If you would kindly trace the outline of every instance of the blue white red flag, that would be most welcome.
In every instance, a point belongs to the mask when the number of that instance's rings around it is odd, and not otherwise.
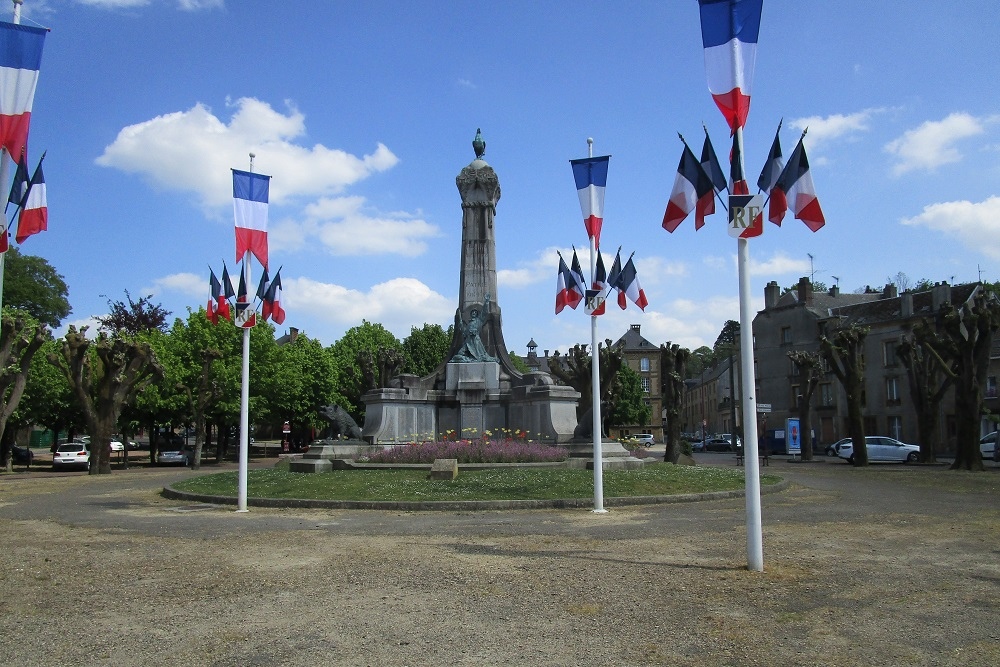
[[[257,313],[253,308],[248,297],[246,275],[249,263],[245,262],[240,273],[239,285],[236,296],[235,313],[234,323],[239,327],[244,328],[251,328],[255,326]]]
[[[17,208],[22,207],[27,192],[28,186],[30,180],[24,150],[18,159],[15,174],[7,202],[8,207],[12,202]],[[7,206],[4,207],[6,212]]]
[[[700,201],[707,210],[708,205],[706,200],[714,197],[715,192],[712,181],[686,143],[680,160],[674,185],[665,212],[662,223],[663,228],[672,233]],[[702,217],[700,226],[696,219],[696,230],[705,223]]]
[[[627,298],[635,303],[643,311],[648,304],[648,301],[640,283],[632,258],[630,257],[621,272],[618,283]],[[622,300],[619,296],[619,303],[621,306]]]
[[[559,266],[557,280],[557,290],[555,306],[555,313],[559,314],[567,305],[574,309],[579,305],[583,298],[583,286],[578,282],[576,277],[567,265],[560,254],[559,261]]]
[[[246,252],[251,252],[266,269],[268,263],[268,244],[267,237],[269,182],[271,176],[233,169],[233,187],[237,261],[241,261]]]
[[[16,239],[17,243],[21,244],[31,235],[47,230],[47,194],[45,181],[42,169],[42,165],[45,155],[44,152],[28,185],[27,191],[21,205],[21,211],[19,215]]]
[[[749,187],[745,177],[741,146],[740,135],[733,135],[733,145],[730,157],[731,163],[729,189],[730,195],[745,195],[749,194]]]
[[[275,324],[281,325],[285,319],[285,312],[281,305],[281,294],[282,288],[279,270],[270,282],[265,296],[262,302],[262,316],[265,321],[270,318]]]
[[[595,242],[595,247],[599,247],[600,237],[603,221],[603,213],[606,183],[610,156],[601,156],[582,159],[570,160],[572,167],[588,238],[593,238]]]
[[[625,294],[619,283],[622,271],[622,267],[620,257],[620,249],[617,253],[607,280],[609,287],[617,291],[617,300],[620,307],[623,311],[627,306],[627,302]]]
[[[220,310],[219,306],[222,299],[222,289],[221,284],[215,275],[213,270],[210,269],[210,295],[206,305],[206,309],[207,319],[214,324],[217,324],[220,314]]]
[[[760,190],[768,193],[769,204],[768,209],[768,218],[773,223],[780,226],[787,208],[787,204],[784,193],[776,185],[784,166],[779,137],[781,124],[779,123],[767,160],[758,179],[757,184]]]
[[[600,250],[597,251],[596,269],[592,288],[602,293],[610,291],[607,277],[607,273]],[[605,298],[598,307],[594,309],[591,315],[596,316],[605,314],[606,294]]]
[[[19,156],[26,147],[34,96],[37,84],[46,29],[4,22],[0,22],[0,145],[12,157]]]
[[[695,209],[695,226],[696,230],[704,226],[705,217],[715,213],[715,194],[719,193],[727,188],[727,181],[706,130],[701,156],[700,164],[711,181],[714,192],[712,196],[698,199]]]
[[[744,126],[749,110],[763,0],[699,0],[702,37],[708,85],[714,100],[730,126],[732,133]]]
[[[781,174],[775,186],[783,192],[790,208],[797,219],[802,220],[811,231],[816,232],[825,225],[825,218],[816,195],[815,189],[803,143],[801,137]]]
[[[235,292],[233,288],[231,279],[228,273],[228,269],[225,263],[222,275],[222,283],[223,293],[226,299],[231,298],[235,296]]]

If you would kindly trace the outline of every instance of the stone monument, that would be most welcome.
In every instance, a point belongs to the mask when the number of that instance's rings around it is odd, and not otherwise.
[[[475,159],[455,178],[462,206],[462,236],[458,306],[456,310],[454,333],[447,358],[429,376],[398,375],[387,386],[362,395],[366,408],[363,436],[375,445],[441,439],[448,431],[470,439],[501,428],[525,430],[531,439],[553,443],[569,442],[577,425],[576,404],[580,394],[570,387],[557,385],[549,374],[537,371],[522,374],[514,367],[503,339],[501,310],[497,290],[494,220],[501,193],[499,180],[493,168],[484,160],[486,145],[478,129],[473,144]]]

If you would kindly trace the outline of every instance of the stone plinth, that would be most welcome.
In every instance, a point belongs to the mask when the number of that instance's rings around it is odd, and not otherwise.
[[[458,472],[458,459],[434,459],[432,466],[431,471],[427,477],[432,480],[453,480],[457,478]]]

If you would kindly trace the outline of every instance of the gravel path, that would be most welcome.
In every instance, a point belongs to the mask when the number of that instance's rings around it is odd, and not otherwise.
[[[976,475],[920,467],[884,466],[862,471],[830,462],[794,465],[777,460],[766,470],[792,480],[789,490],[763,497],[765,573],[746,571],[744,500],[615,508],[603,516],[583,510],[460,512],[403,512],[251,509],[249,513],[166,500],[157,492],[192,471],[128,470],[105,476],[4,476],[0,480],[0,665],[365,665],[392,666],[497,665],[847,666],[864,665],[1000,665],[1000,468]]]

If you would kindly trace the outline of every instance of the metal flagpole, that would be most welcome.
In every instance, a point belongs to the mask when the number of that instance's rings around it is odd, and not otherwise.
[[[592,422],[594,469],[594,513],[607,513],[603,506],[603,462],[601,417],[599,355],[597,327],[597,315],[591,313],[592,361]],[[590,236],[590,274],[592,282],[596,272],[596,234]],[[590,187],[590,209],[593,213],[596,209],[596,188]],[[588,157],[593,158],[593,138],[588,138]]]
[[[749,276],[749,239],[738,238],[738,257],[741,359],[742,374],[744,458],[745,466],[745,488],[748,570],[763,571],[762,529],[755,390],[755,373],[753,361],[753,344],[750,283]],[[743,161],[742,127],[736,127],[736,140],[739,147],[739,160]],[[739,173],[745,175],[743,164],[741,164]]]
[[[242,367],[240,418],[240,438],[238,488],[238,507],[237,512],[248,512],[247,499],[247,490],[249,451],[249,387],[250,327],[243,327]],[[250,270],[251,254],[248,249],[243,256],[244,285],[248,293],[244,296],[250,304],[249,287],[251,283]],[[250,153],[250,174],[253,168],[254,153]]]
[[[12,158],[6,149],[0,149],[0,183],[5,187],[8,182],[11,162]],[[3,294],[6,251],[0,254],[0,311],[2,311],[3,301]],[[21,20],[21,6],[24,0],[13,0],[13,24],[20,24]],[[0,224],[0,233],[6,235],[8,232],[8,228],[5,214],[3,220]]]

